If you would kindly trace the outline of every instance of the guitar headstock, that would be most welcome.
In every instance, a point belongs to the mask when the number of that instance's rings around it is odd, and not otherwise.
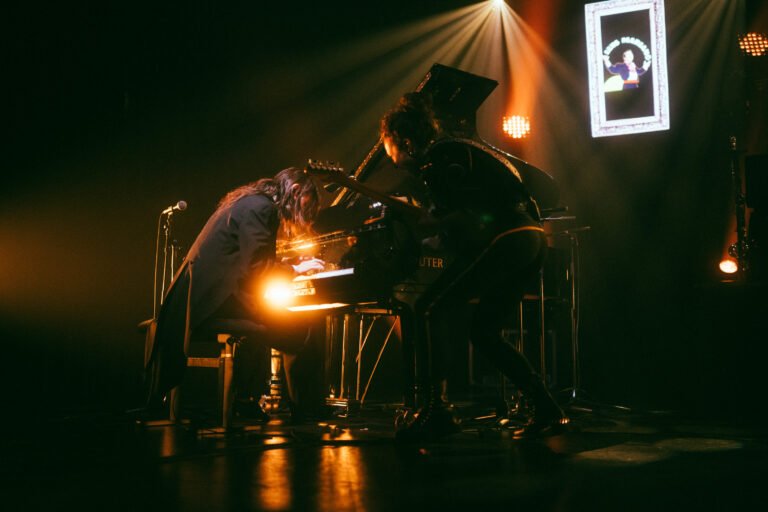
[[[344,169],[337,162],[325,161],[309,159],[305,168],[305,172],[309,174],[321,176],[345,175]]]

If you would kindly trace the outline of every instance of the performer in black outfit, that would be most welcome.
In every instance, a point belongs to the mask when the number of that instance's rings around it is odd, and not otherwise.
[[[427,188],[429,213],[424,220],[428,235],[422,243],[447,249],[455,255],[455,259],[417,302],[414,313],[416,351],[422,346],[428,359],[428,386],[431,390],[428,401],[397,433],[399,437],[421,439],[449,434],[459,429],[455,414],[444,396],[447,343],[462,328],[455,322],[467,316],[456,313],[468,307],[469,300],[480,299],[471,317],[470,336],[473,345],[502,371],[533,405],[534,413],[531,420],[515,433],[520,436],[541,434],[557,430],[569,421],[524,356],[502,338],[501,332],[504,321],[522,296],[523,286],[539,272],[547,246],[536,204],[527,192],[517,171],[504,156],[473,140],[441,137],[428,98],[419,93],[408,93],[381,121],[380,131],[385,150],[396,165],[407,169],[423,180]]]
[[[230,191],[220,202],[191,247],[168,290],[159,313],[152,354],[147,367],[149,383],[150,402],[158,400],[181,382],[186,366],[185,350],[195,332],[207,332],[206,327],[214,323],[220,327],[223,321],[229,330],[247,338],[248,342],[276,348],[287,353],[294,354],[302,350],[308,338],[307,326],[281,324],[263,312],[264,277],[275,272],[285,272],[290,277],[313,270],[322,270],[324,262],[314,259],[302,261],[293,266],[275,261],[276,240],[279,233],[290,236],[309,230],[319,208],[318,191],[315,184],[301,169],[289,168],[279,172],[272,178],[265,178]],[[235,392],[243,395],[244,374],[236,371]]]

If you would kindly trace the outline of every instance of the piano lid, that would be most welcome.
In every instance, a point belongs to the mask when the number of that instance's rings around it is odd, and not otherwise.
[[[467,138],[477,138],[476,124],[476,111],[497,86],[498,82],[494,80],[440,64],[434,64],[416,90],[431,96],[435,114],[443,130],[453,136]]]

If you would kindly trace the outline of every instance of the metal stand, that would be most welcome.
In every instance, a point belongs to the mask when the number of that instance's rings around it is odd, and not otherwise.
[[[567,271],[567,277],[569,285],[567,303],[569,303],[572,376],[571,387],[562,390],[568,397],[568,405],[573,406],[580,401],[585,401],[586,392],[581,388],[579,325],[579,233],[590,230],[589,226],[568,229],[549,234],[550,237],[568,237],[569,263]],[[546,379],[548,366],[547,362],[546,341],[546,305],[544,268],[540,273],[538,285],[538,296],[530,297],[536,301],[539,311],[539,352],[540,356],[539,369],[540,375]],[[516,348],[519,352],[524,353],[525,341],[525,329],[523,304],[525,296],[519,305],[519,336],[516,342]],[[502,375],[502,400],[513,404],[510,410],[517,412],[520,408],[519,397],[510,397],[504,377]],[[555,217],[544,220],[575,220],[575,217]],[[553,360],[553,369],[557,362]]]
[[[587,231],[590,227],[575,228],[557,234],[567,236],[569,240],[570,256],[569,272],[570,290],[570,316],[572,371],[572,387],[563,390],[568,393],[569,399],[569,404],[573,404],[581,399],[581,395],[585,394],[581,387],[581,378],[579,336],[579,245],[579,232]]]
[[[744,282],[748,276],[749,268],[749,242],[747,236],[746,222],[745,217],[746,200],[743,188],[739,160],[739,153],[737,149],[737,140],[735,136],[731,136],[729,142],[731,157],[731,163],[730,168],[734,198],[737,240],[736,243],[729,247],[729,254],[737,259],[738,265],[738,276],[740,281]]]
[[[568,237],[569,262],[567,273],[567,278],[569,285],[569,296],[567,300],[570,307],[570,328],[572,377],[571,386],[559,392],[568,395],[568,405],[573,406],[578,402],[584,400],[585,392],[581,387],[580,346],[579,333],[579,316],[580,312],[579,297],[580,278],[579,273],[579,233],[591,230],[589,226],[576,227],[550,233],[548,237]],[[542,376],[546,376],[544,327],[544,282],[543,275],[540,284],[541,318],[541,355],[542,359],[541,366]],[[573,221],[576,217],[568,216],[566,217],[550,217],[544,219],[549,221],[564,220]]]
[[[581,385],[579,322],[580,309],[579,300],[580,275],[579,266],[579,233],[590,230],[589,225],[565,230],[552,235],[555,236],[567,236],[569,240],[570,258],[569,272],[570,290],[570,302],[572,377],[572,386],[560,392],[568,395],[567,407],[573,410],[590,413],[596,408],[607,408],[625,411],[631,411],[631,409],[621,405],[607,404],[599,404],[589,399],[588,395]]]
[[[170,285],[176,270],[176,265],[181,248],[177,241],[172,236],[172,222],[173,214],[176,210],[183,211],[186,207],[186,203],[180,201],[176,207],[168,207],[160,213],[157,224],[155,257],[153,273],[153,309],[152,318],[143,321],[138,324],[139,331],[145,334],[144,364],[145,370],[149,363],[153,350],[159,307],[163,302],[166,288],[166,284]],[[161,251],[163,256],[162,269],[159,265]]]
[[[156,245],[153,282],[153,311],[152,318],[139,323],[138,329],[145,334],[144,367],[146,367],[152,354],[158,315],[158,308],[163,302],[167,282],[169,286],[175,272],[175,267],[180,251],[180,247],[176,240],[172,238],[172,219],[174,210],[170,208],[160,213],[157,226]],[[162,269],[158,268],[161,249],[163,256]],[[164,241],[161,248],[161,237]],[[161,282],[157,281],[160,274]]]
[[[158,219],[154,273],[153,292],[153,319],[157,319],[158,307],[162,304],[165,295],[166,287],[170,285],[175,273],[177,260],[178,260],[181,248],[177,241],[172,236],[172,223],[174,210],[162,212]],[[162,250],[162,269],[159,268],[159,259]],[[163,241],[161,250],[161,237]],[[158,274],[160,277],[160,282],[158,282]]]
[[[326,354],[326,375],[332,380],[328,383],[329,395],[326,401],[327,405],[344,409],[348,412],[359,409],[365,402],[372,380],[382,356],[399,322],[399,317],[396,311],[386,308],[369,307],[357,308],[343,314],[338,364],[338,380],[328,373],[337,373],[331,368],[334,366],[333,339],[335,329],[333,316],[327,317],[330,345]],[[391,321],[386,335],[379,350],[375,361],[363,385],[364,372],[362,357],[374,326],[378,320],[386,318]],[[351,333],[351,324],[357,316],[358,324],[357,348],[354,348]]]

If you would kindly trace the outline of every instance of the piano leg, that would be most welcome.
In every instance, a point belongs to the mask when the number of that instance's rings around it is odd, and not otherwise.
[[[431,356],[429,348],[426,342],[426,333],[419,330],[415,320],[415,315],[411,305],[404,303],[396,309],[401,321],[404,380],[404,407],[417,409],[427,405],[433,397],[434,387],[431,378]]]

